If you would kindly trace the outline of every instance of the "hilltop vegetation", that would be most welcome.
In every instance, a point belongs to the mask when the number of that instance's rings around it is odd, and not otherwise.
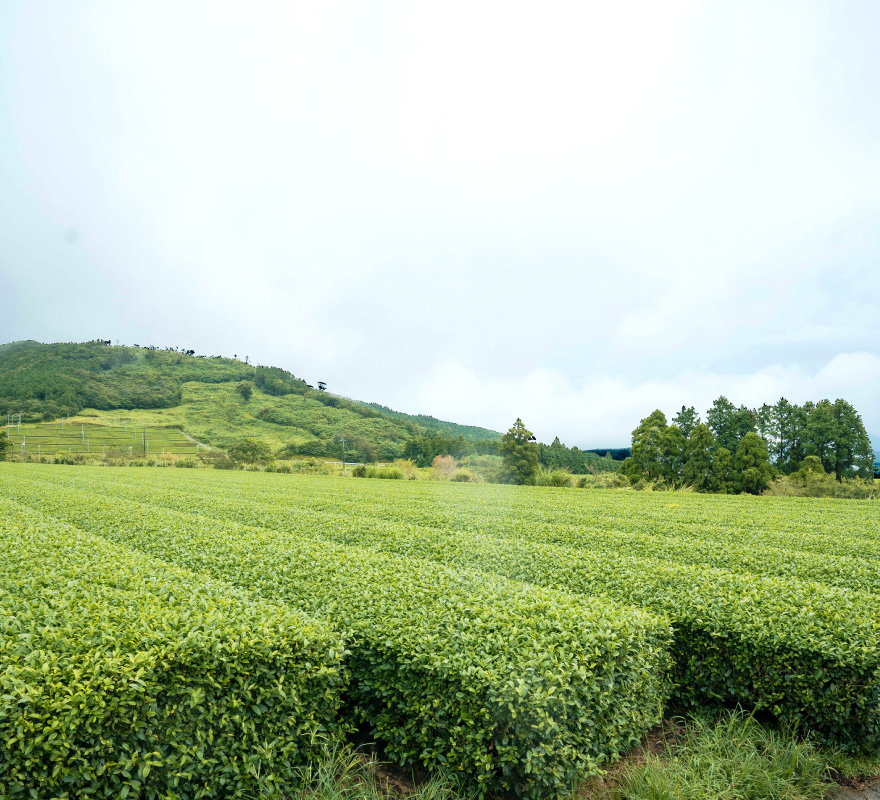
[[[413,415],[331,394],[320,381],[317,389],[286,370],[218,356],[198,356],[190,349],[111,345],[103,339],[90,342],[45,344],[29,341],[0,345],[0,412],[34,425],[76,415],[79,423],[120,428],[119,448],[126,453],[132,443],[127,432],[134,428],[179,429],[203,444],[228,450],[255,439],[276,458],[341,458],[344,444],[346,458],[357,463],[409,459],[422,468],[430,467],[436,457],[450,457],[476,465],[484,480],[500,480],[500,433],[489,429],[444,421],[428,415]],[[538,462],[547,470],[562,470],[575,475],[616,471],[618,464],[610,458],[562,445],[558,438],[550,446],[538,446]],[[54,431],[32,428],[25,432],[35,447],[46,433],[46,453],[54,453],[62,443],[65,450],[91,452],[84,437],[79,447]],[[23,437],[16,435],[12,452],[19,452]],[[184,442],[175,442],[175,450],[187,450]]]
[[[92,342],[44,344],[30,341],[0,345],[0,413],[14,414],[26,422],[52,420],[86,411],[88,417],[109,425],[124,420],[137,425],[179,426],[200,441],[226,448],[247,437],[260,437],[282,456],[339,456],[342,437],[346,439],[346,452],[354,460],[368,461],[400,458],[411,439],[430,441],[432,454],[445,454],[457,443],[500,440],[499,432],[442,421],[429,417],[416,417],[333,395],[282,369],[252,364],[233,358],[197,356],[191,349],[113,346],[101,339]]]

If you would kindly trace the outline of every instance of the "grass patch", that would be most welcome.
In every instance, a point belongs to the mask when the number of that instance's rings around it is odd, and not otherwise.
[[[625,765],[615,777],[616,785],[599,788],[592,796],[616,800],[819,800],[832,788],[828,755],[808,741],[803,741],[787,730],[775,730],[760,724],[742,711],[733,711],[718,717],[695,717],[686,721],[678,719],[666,728],[654,748],[645,748],[644,762]]]
[[[284,792],[262,792],[256,800],[386,800],[405,797],[409,800],[476,800],[478,794],[467,790],[453,778],[436,774],[420,782],[405,776],[398,771],[387,771],[376,757],[347,745],[333,748],[323,758],[312,763],[299,771],[298,787]]]

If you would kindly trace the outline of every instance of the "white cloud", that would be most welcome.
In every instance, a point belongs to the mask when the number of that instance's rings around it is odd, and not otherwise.
[[[843,6],[796,0],[726,4],[627,2],[478,2],[171,3],[66,6],[36,0],[0,6],[0,149],[0,236],[4,290],[17,300],[0,319],[0,339],[113,339],[185,346],[280,365],[347,395],[505,429],[518,414],[541,435],[586,444],[622,444],[640,417],[659,406],[670,412],[685,402],[703,408],[720,393],[752,406],[784,395],[800,401],[840,393],[873,420],[880,299],[880,106],[874,101],[880,12],[870,3]],[[81,232],[76,248],[62,242],[68,227]]]
[[[736,404],[758,407],[764,403],[772,404],[782,396],[799,405],[808,400],[847,398],[861,412],[869,431],[880,429],[880,414],[875,399],[880,391],[880,358],[867,352],[840,354],[812,375],[798,366],[771,365],[753,373],[684,373],[668,379],[641,381],[621,377],[595,376],[578,386],[562,371],[537,369],[516,380],[487,380],[454,362],[448,362],[413,395],[404,390],[400,399],[440,418],[471,421],[504,432],[518,416],[545,442],[558,435],[566,444],[590,447],[626,446],[637,423],[658,407],[671,419],[682,405],[694,405],[703,416],[714,399],[723,394]]]

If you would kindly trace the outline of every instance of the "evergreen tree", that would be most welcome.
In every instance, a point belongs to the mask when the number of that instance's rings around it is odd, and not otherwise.
[[[708,425],[701,423],[695,426],[687,441],[683,471],[683,477],[685,481],[699,491],[707,492],[713,490],[713,460],[716,454],[717,446],[713,435]]]
[[[835,472],[836,458],[835,436],[837,427],[832,404],[826,398],[815,404],[810,403],[804,404],[807,412],[804,433],[805,444],[804,455],[816,455],[821,461],[826,473]]]
[[[731,452],[735,452],[741,439],[747,434],[755,431],[755,412],[743,406],[737,408],[722,394],[713,404],[707,413],[707,421],[714,435],[719,446],[727,449]]]
[[[687,440],[682,431],[676,424],[668,426],[664,433],[662,441],[662,476],[669,483],[680,483],[683,479],[684,468],[686,460]]]
[[[0,431],[0,461],[5,461],[9,444],[9,443],[6,431]]]
[[[796,470],[804,457],[804,444],[805,414],[804,409],[791,403],[783,396],[773,408],[775,440],[771,458],[779,470],[785,474],[789,474]]]
[[[682,406],[681,410],[678,413],[673,419],[673,423],[678,426],[682,433],[687,439],[695,428],[701,422],[698,414],[693,406],[689,407]]]
[[[728,494],[736,492],[736,476],[733,456],[727,448],[720,447],[716,450],[712,462],[711,491],[717,493]]]
[[[642,420],[639,425],[632,433],[632,454],[631,459],[627,459],[621,469],[634,482],[642,477],[652,481],[663,477],[664,436],[668,427],[666,418],[662,411],[656,409],[652,414]]]
[[[868,478],[872,476],[874,455],[872,446],[859,414],[848,402],[838,398],[831,407],[832,417],[834,421],[834,433],[829,460],[833,461],[833,471],[838,481],[845,477],[856,477]]]
[[[532,484],[538,468],[537,448],[532,432],[526,429],[520,418],[514,424],[502,438],[500,449],[501,454],[504,460],[505,474],[509,482],[517,484]]]
[[[759,494],[768,487],[772,478],[772,474],[767,445],[763,439],[756,433],[747,433],[741,440],[737,450],[734,462],[734,468],[739,473],[737,477],[737,490],[751,494]]]

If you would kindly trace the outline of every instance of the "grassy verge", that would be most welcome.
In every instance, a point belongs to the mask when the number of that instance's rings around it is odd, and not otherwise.
[[[326,756],[300,771],[299,788],[290,792],[264,792],[252,800],[388,800],[392,798],[406,797],[410,800],[476,800],[476,793],[468,790],[451,778],[436,775],[420,783],[398,771],[387,771],[374,756],[348,746],[331,749]]]
[[[833,761],[840,758],[787,731],[764,726],[741,710],[720,715],[671,720],[642,746],[641,750],[608,774],[603,782],[596,782],[583,793],[586,797],[607,800],[816,800],[826,796],[835,786]],[[855,771],[870,764],[857,764],[851,758],[844,767]]]
[[[818,800],[829,797],[838,784],[858,787],[865,783],[865,777],[880,774],[880,756],[856,757],[824,750],[786,731],[769,728],[743,712],[737,711],[721,715],[669,720],[645,740],[642,745],[609,770],[602,779],[583,784],[572,794],[572,800]],[[292,795],[265,794],[254,800],[398,800],[476,800],[477,795],[460,784],[442,776],[420,781],[396,768],[388,769],[374,757],[342,746],[302,771],[301,787]]]

